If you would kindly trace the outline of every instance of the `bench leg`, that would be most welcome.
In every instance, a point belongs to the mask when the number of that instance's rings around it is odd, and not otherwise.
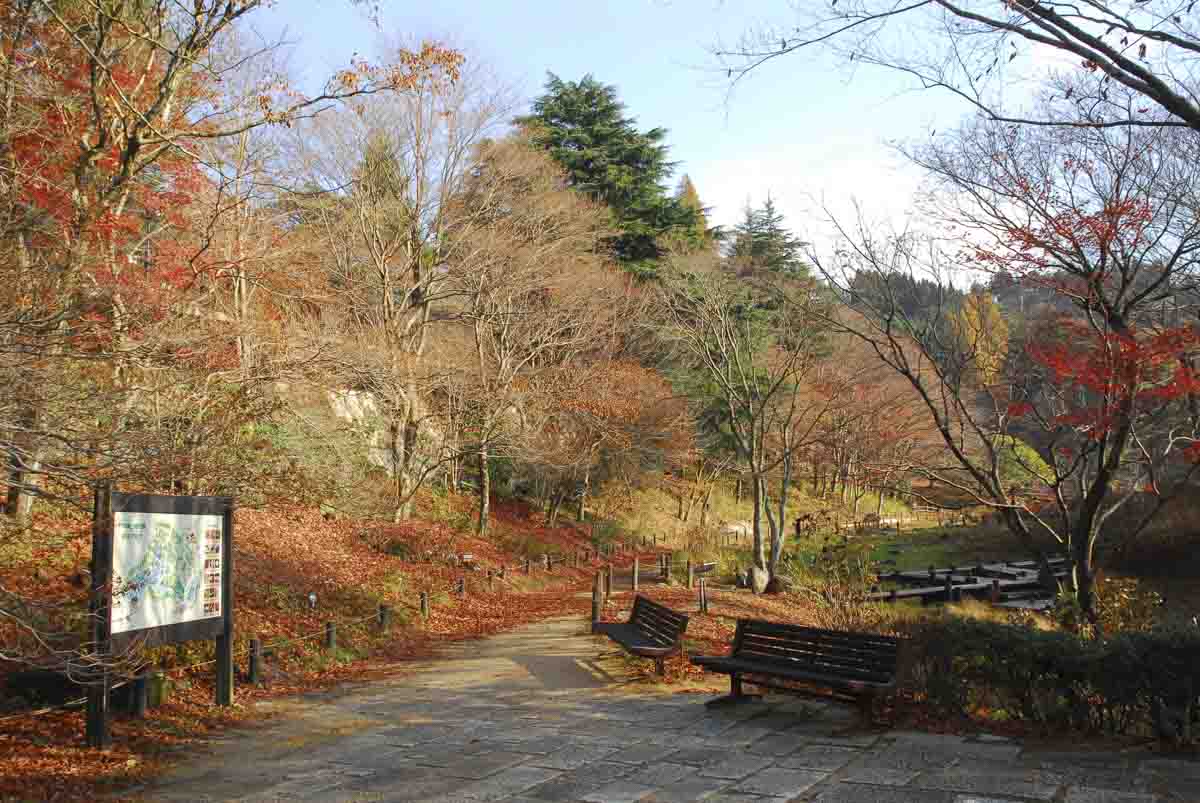
[[[722,705],[733,704],[756,699],[761,699],[761,695],[755,694],[748,694],[743,691],[740,674],[736,673],[730,673],[731,689],[730,694],[706,702],[706,706],[713,707]]]
[[[872,693],[866,693],[858,696],[857,701],[859,711],[865,726],[869,727],[873,725],[874,721],[874,712],[876,695]]]

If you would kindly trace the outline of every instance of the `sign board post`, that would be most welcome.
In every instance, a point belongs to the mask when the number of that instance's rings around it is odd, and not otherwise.
[[[232,565],[233,500],[227,497],[173,496],[115,493],[106,485],[97,489],[93,541],[93,635],[101,662],[134,647],[152,647],[179,641],[216,640],[216,705],[233,704],[233,614]],[[104,747],[107,730],[108,676],[89,693],[88,745]]]

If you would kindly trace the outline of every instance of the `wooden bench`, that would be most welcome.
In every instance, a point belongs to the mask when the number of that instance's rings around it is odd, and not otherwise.
[[[743,676],[749,675],[753,685],[787,691],[804,693],[807,689],[781,685],[780,680],[831,689],[837,697],[857,701],[869,723],[876,696],[895,686],[899,639],[890,636],[834,631],[742,618],[738,623],[729,656],[694,656],[690,662],[712,672],[731,675],[731,690],[729,695],[710,701],[708,705],[735,702],[759,696],[742,693]]]
[[[593,627],[593,632],[607,636],[620,645],[631,654],[654,659],[658,675],[664,674],[664,658],[682,652],[682,637],[687,627],[689,617],[638,594],[635,598],[633,609],[629,621],[624,623],[612,623],[598,622]]]

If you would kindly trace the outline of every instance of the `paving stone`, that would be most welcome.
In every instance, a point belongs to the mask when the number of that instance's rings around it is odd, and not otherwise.
[[[459,794],[466,798],[474,800],[492,801],[516,794],[525,792],[560,775],[559,771],[529,766],[514,766],[478,781],[460,790]]]
[[[600,761],[592,763],[565,773],[552,780],[525,791],[526,795],[543,800],[555,801],[578,800],[587,794],[622,779],[631,773],[634,768],[628,765]]]
[[[770,756],[785,756],[813,742],[810,735],[788,731],[776,731],[771,734],[760,739],[748,746],[747,752],[755,755]]]
[[[672,752],[665,757],[671,762],[702,766],[714,764],[728,757],[729,751],[715,747],[697,747],[693,748],[686,748]]]
[[[898,746],[911,746],[932,749],[959,749],[965,742],[964,737],[959,735],[928,733],[916,731],[894,731],[888,735],[892,743]]]
[[[852,769],[866,768],[911,771],[924,771],[944,769],[953,766],[957,760],[953,753],[927,751],[910,748],[885,747],[867,752],[849,765]]]
[[[730,745],[748,745],[762,738],[777,732],[774,728],[753,724],[754,720],[748,723],[740,723],[724,731],[720,732],[719,736],[720,740]]]
[[[1082,786],[1073,786],[1067,793],[1063,803],[1157,803],[1160,799],[1157,795],[1149,794],[1123,792]]]
[[[733,779],[743,778],[767,767],[773,763],[770,759],[744,754],[727,754],[725,758],[717,762],[701,766],[699,774],[706,777]]]
[[[964,771],[956,768],[922,774],[910,785],[924,789],[941,789],[978,794],[1018,796],[1031,799],[1049,801],[1053,799],[1059,790],[1060,784],[1043,780],[1036,771],[1023,773]]]
[[[863,755],[862,751],[851,748],[819,744],[805,746],[784,758],[777,760],[780,766],[793,769],[803,769],[831,771],[839,769],[847,764]]]
[[[693,803],[697,801],[709,801],[714,796],[730,786],[730,782],[726,780],[693,776],[674,783],[666,784],[657,788],[646,800],[656,803]]]
[[[652,787],[634,783],[627,780],[623,780],[610,784],[590,793],[583,795],[580,799],[589,803],[635,803],[647,797],[654,791]]]
[[[827,778],[830,773],[807,770],[801,770],[773,767],[756,773],[740,782],[735,791],[790,799],[801,794]]]
[[[919,773],[915,771],[880,768],[858,768],[849,770],[841,775],[841,781],[849,783],[857,783],[890,786],[903,786],[908,784],[917,777]]]
[[[606,757],[606,760],[639,765],[659,761],[670,755],[679,751],[678,745],[672,744],[639,744],[612,753]]]
[[[641,767],[627,779],[636,783],[643,784],[655,787],[676,782],[695,773],[695,768],[687,765],[667,762],[661,762]]]
[[[705,799],[711,803],[778,803],[779,798],[769,798],[746,793],[732,792],[725,791],[714,795]]]
[[[885,786],[873,786],[862,784],[838,784],[830,788],[823,790],[813,799],[813,803],[956,803],[956,794],[944,791]]]
[[[526,754],[496,751],[489,753],[463,757],[458,760],[441,767],[441,771],[445,776],[474,779],[481,779],[526,761],[531,758]]]
[[[564,770],[574,769],[594,761],[607,758],[611,760],[612,755],[615,751],[613,747],[601,745],[572,745],[545,756],[538,756],[530,759],[527,763],[533,766]]]

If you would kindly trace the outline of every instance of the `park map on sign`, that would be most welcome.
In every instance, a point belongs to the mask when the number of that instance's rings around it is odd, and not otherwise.
[[[221,616],[221,575],[222,517],[213,515],[191,515],[148,513],[116,513],[114,517],[112,617],[111,632],[121,633]]]

